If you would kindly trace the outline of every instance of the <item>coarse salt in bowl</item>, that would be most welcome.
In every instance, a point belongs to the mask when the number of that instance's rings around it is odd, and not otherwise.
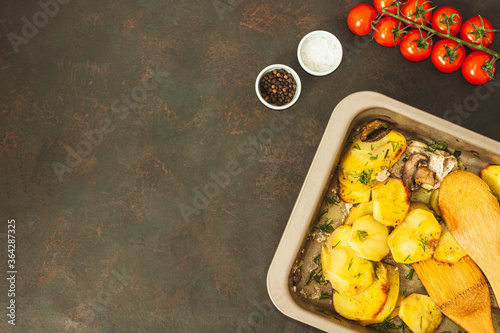
[[[303,37],[299,44],[297,51],[298,60],[303,69],[309,74],[317,76],[324,76],[330,74],[339,66],[342,59],[343,51],[340,41],[332,34],[326,31],[318,30],[309,33]]]

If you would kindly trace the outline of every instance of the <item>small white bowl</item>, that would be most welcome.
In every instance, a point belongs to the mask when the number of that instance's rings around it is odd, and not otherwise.
[[[293,69],[288,66],[281,64],[273,64],[263,69],[259,74],[256,79],[255,86],[256,93],[260,101],[267,107],[276,110],[283,110],[288,108],[292,106],[298,99],[300,95],[301,91],[301,82],[299,77],[297,73]],[[269,72],[276,69],[283,69],[292,75],[297,85],[294,97],[292,99],[289,103],[279,106],[269,103],[265,101],[261,94],[259,84],[262,77]]]
[[[300,42],[297,49],[297,54],[298,60],[302,68],[308,73],[315,76],[324,76],[329,74],[336,70],[340,64],[342,59],[343,53],[342,46],[340,42],[337,37],[329,32],[321,30],[316,30],[318,31],[313,31],[304,36]],[[308,59],[304,59],[302,52],[304,48],[308,47],[308,45],[313,39],[318,37],[322,37],[333,42],[330,44],[331,48],[331,52],[334,56],[330,66],[322,71],[313,70],[315,69],[308,67],[306,63]]]

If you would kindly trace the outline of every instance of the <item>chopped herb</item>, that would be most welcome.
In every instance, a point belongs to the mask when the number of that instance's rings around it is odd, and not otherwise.
[[[318,227],[314,227],[326,233],[332,233],[334,230],[334,228],[332,224],[333,222],[333,220],[326,220],[323,224]]]
[[[360,146],[358,145],[360,144],[355,144],[353,147],[353,149],[361,150]]]
[[[420,320],[420,329],[422,332],[422,318],[423,318],[421,315]]]
[[[368,234],[366,231],[362,230],[358,230],[356,235],[359,241],[363,242],[366,241],[366,236],[367,238]]]
[[[362,276],[361,275],[363,274],[359,273],[355,276],[354,277],[354,278],[358,278]]]
[[[339,200],[338,194],[336,194],[331,198],[327,196],[325,198],[325,202],[330,205],[338,205],[340,202],[340,198]]]
[[[419,245],[422,247],[422,251],[424,252],[426,251],[426,247],[427,248],[431,249],[430,248],[428,244],[428,237],[422,238],[424,237],[421,237],[417,240],[419,241]]]
[[[353,143],[355,140],[355,136],[354,136],[349,139],[349,143]]]
[[[320,299],[327,299],[332,298],[333,295],[325,292],[322,292],[321,296],[320,294]]]
[[[364,170],[360,173],[355,173],[351,176],[354,178],[356,178],[363,184],[368,185],[369,181],[370,182],[372,174],[373,174],[373,169],[371,169],[367,172],[368,171]]]
[[[415,270],[411,264],[405,264],[410,270],[410,271],[406,276],[405,278],[408,280],[412,280],[413,276],[415,272]]]
[[[388,155],[389,151],[389,149],[387,149],[385,154],[384,159],[386,159]]]
[[[320,221],[324,214],[325,215],[328,211],[328,209],[326,209],[324,210],[318,214],[316,218],[316,222],[314,223],[318,223]]]
[[[311,273],[308,280],[307,279],[306,285],[310,283],[314,278],[314,276],[315,274],[318,269],[318,267],[314,269]]]
[[[408,296],[406,288],[405,290],[403,290],[402,294],[401,294],[403,298],[403,299],[407,297]]]
[[[437,150],[441,150],[449,152],[448,147],[448,146],[446,143],[437,141],[431,138],[432,143],[428,145],[426,149],[424,149],[431,152],[435,152]]]
[[[353,263],[353,258],[352,256],[348,266],[348,271],[350,269]]]
[[[480,159],[480,157],[478,153],[474,153],[473,156],[478,159]]]
[[[374,261],[371,261],[370,259],[370,261],[372,264],[373,273],[376,279],[378,280],[378,276],[376,272],[376,271],[378,267],[378,263]]]
[[[371,150],[373,150],[373,144],[371,144]]]
[[[401,142],[397,141],[388,141],[388,143],[391,143],[393,150],[393,152],[395,152],[400,149],[401,145]]]
[[[376,330],[383,329],[387,330],[394,329],[399,329],[400,327],[393,322],[391,321],[390,316],[389,314],[388,316],[384,318],[384,320],[378,324],[377,325]]]
[[[306,281],[306,285],[312,282],[313,280],[320,284],[322,284],[326,283],[323,277],[322,270],[320,267],[316,267],[311,273],[307,282]]]
[[[384,128],[382,129],[388,130],[392,130],[393,127],[389,125],[381,124],[380,123],[377,129]]]
[[[339,240],[336,244],[332,246],[332,249],[339,245],[341,241]]]
[[[323,314],[327,315],[326,311],[324,309],[316,308],[315,310],[318,312],[323,313]]]
[[[377,160],[378,159],[378,155],[374,157],[370,157],[370,160]]]
[[[320,253],[313,259],[315,260],[313,260],[315,264],[319,266],[320,264],[321,266],[321,253]]]

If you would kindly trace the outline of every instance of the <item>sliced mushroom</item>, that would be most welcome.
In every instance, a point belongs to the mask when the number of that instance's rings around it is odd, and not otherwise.
[[[362,132],[360,137],[361,141],[366,142],[374,142],[379,140],[386,136],[390,131],[392,127],[389,123],[379,120],[374,120],[362,128]]]
[[[428,156],[422,153],[417,153],[410,155],[404,166],[402,177],[403,181],[408,188],[412,191],[416,191],[421,185],[425,188],[430,188],[434,187],[435,183],[435,173],[427,167],[430,160]]]
[[[418,186],[420,186],[426,189],[430,190],[434,187],[436,183],[436,179],[435,174],[433,171],[426,167],[420,167],[416,170],[414,182]]]

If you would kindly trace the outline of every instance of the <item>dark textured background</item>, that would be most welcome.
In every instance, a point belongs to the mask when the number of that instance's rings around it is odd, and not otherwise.
[[[346,25],[347,12],[360,0],[268,1],[230,1],[231,7],[220,16],[211,1],[109,0],[80,0],[60,5],[59,12],[15,53],[7,37],[8,32],[21,33],[23,16],[31,19],[40,8],[35,1],[3,1],[0,12],[1,121],[0,126],[0,219],[2,227],[0,276],[5,276],[7,218],[17,220],[17,332],[252,332],[294,332],[315,331],[270,309],[265,281],[267,270],[333,107],[345,96],[361,90],[377,91],[444,118],[445,111],[472,99],[477,88],[466,83],[459,72],[448,75],[437,72],[429,60],[416,64],[404,60],[397,49],[388,49],[351,34]],[[262,106],[254,93],[254,79],[261,69],[272,63],[284,63],[294,68],[302,78],[303,93],[295,106],[281,114],[291,117],[285,129],[269,138],[270,121],[278,114]],[[341,66],[328,77],[311,77],[301,69],[296,58],[296,48],[302,36],[316,28],[331,31],[342,41],[345,53]],[[456,117],[464,126],[499,141],[498,129],[500,97],[499,87],[473,110]],[[106,119],[115,130],[104,135],[101,142],[59,181],[53,166],[65,163],[68,147],[75,150],[87,133]],[[114,101],[136,90],[154,69],[164,72],[160,83],[127,115],[111,111]],[[436,1],[438,5],[454,4],[466,18],[478,13],[488,17],[496,27],[500,27],[500,5],[497,0]],[[179,207],[192,206],[195,195],[230,165],[235,171],[196,214],[184,220]],[[15,331],[6,323],[7,285],[3,277],[0,284],[1,331]],[[500,51],[499,40],[491,47]]]

